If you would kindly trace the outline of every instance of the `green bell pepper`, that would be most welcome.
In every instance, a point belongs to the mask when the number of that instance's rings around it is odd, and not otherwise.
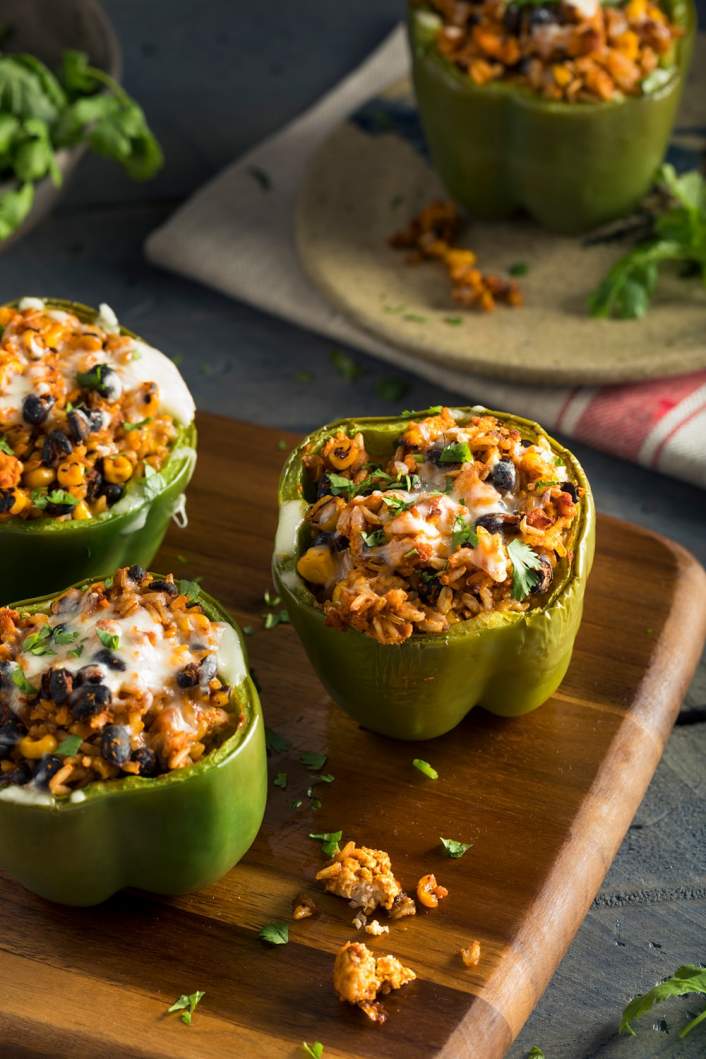
[[[104,514],[89,520],[60,521],[50,518],[27,521],[15,519],[0,524],[0,602],[60,589],[80,579],[108,574],[119,567],[135,564],[148,567],[160,546],[170,520],[183,506],[183,495],[195,468],[197,435],[194,424],[181,424],[170,456],[157,477],[129,482],[124,496]],[[46,299],[48,306],[72,312],[85,321],[94,321],[97,311],[81,304],[61,299]],[[137,337],[124,327],[120,333]]]
[[[515,717],[535,709],[554,693],[566,673],[581,618],[585,587],[593,559],[595,532],[595,511],[589,483],[576,457],[567,449],[549,437],[552,448],[571,471],[571,479],[584,489],[572,544],[574,559],[559,561],[551,590],[543,604],[522,612],[490,612],[454,625],[443,635],[416,634],[399,645],[385,645],[351,628],[343,632],[326,625],[323,612],[295,567],[308,542],[304,516],[313,494],[302,460],[305,451],[318,451],[327,438],[341,429],[351,434],[362,432],[371,461],[388,460],[408,419],[383,417],[336,421],[310,434],[290,456],[282,472],[279,490],[280,516],[273,558],[273,578],[294,626],[319,677],[334,701],[365,727],[398,739],[419,740],[437,737],[453,729],[476,704],[501,716]],[[490,414],[519,430],[525,439],[547,435],[537,423],[493,410]],[[456,409],[461,424],[478,409]],[[421,418],[433,411],[414,413]]]
[[[474,217],[493,220],[508,217],[521,208],[548,230],[570,234],[584,231],[630,212],[648,191],[665,156],[687,72],[695,36],[696,14],[693,0],[668,0],[664,8],[685,33],[675,44],[672,64],[664,69],[668,79],[641,96],[630,96],[607,102],[571,103],[546,100],[526,87],[500,80],[479,86],[438,51],[435,38],[442,21],[427,7],[411,1],[409,22],[414,86],[419,113],[433,164],[451,196]]]
[[[75,794],[59,798],[23,787],[0,789],[0,867],[30,890],[47,899],[64,904],[82,906],[100,903],[122,888],[133,887],[165,895],[177,895],[211,884],[231,869],[250,847],[259,829],[265,810],[267,783],[264,725],[258,694],[249,675],[246,652],[241,633],[226,611],[205,592],[196,597],[210,619],[229,623],[237,634],[228,682],[232,685],[232,704],[246,716],[244,722],[233,735],[196,764],[153,778],[130,777],[90,784]],[[52,595],[12,605],[17,609],[39,611],[48,608]]]

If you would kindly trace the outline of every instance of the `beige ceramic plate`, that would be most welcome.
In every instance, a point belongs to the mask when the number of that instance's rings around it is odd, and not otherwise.
[[[662,281],[651,311],[640,321],[597,321],[586,315],[586,298],[610,265],[624,252],[625,244],[586,247],[580,239],[550,235],[529,222],[468,224],[462,241],[475,250],[484,271],[503,273],[513,262],[526,262],[530,272],[520,280],[527,304],[521,309],[498,308],[491,315],[459,310],[452,302],[443,272],[437,264],[405,265],[404,255],[387,247],[388,235],[405,224],[425,204],[444,193],[424,157],[408,85],[397,85],[336,130],[318,153],[302,190],[297,213],[297,239],[303,264],[319,288],[353,320],[386,340],[451,367],[504,378],[551,383],[613,383],[684,373],[706,367],[706,290],[696,281],[671,277]],[[693,167],[703,160],[706,143],[706,37],[701,37],[673,145],[676,159]]]

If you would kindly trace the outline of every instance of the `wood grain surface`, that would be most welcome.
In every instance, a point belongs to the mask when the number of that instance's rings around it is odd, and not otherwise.
[[[204,579],[204,585],[256,632],[248,641],[269,724],[292,742],[292,750],[272,757],[271,769],[289,773],[288,790],[272,788],[264,828],[244,861],[216,886],[175,900],[128,892],[95,909],[81,910],[49,905],[0,875],[4,913],[0,944],[0,1053],[4,1057],[296,1057],[301,1040],[325,1042],[327,1056],[495,1058],[503,1055],[537,1001],[591,902],[654,771],[706,634],[706,576],[683,549],[642,529],[607,518],[600,519],[597,556],[573,663],[557,695],[536,712],[513,722],[475,710],[455,732],[430,744],[398,744],[362,730],[328,702],[289,626],[264,631],[261,622],[275,519],[275,485],[283,456],[276,432],[202,415],[199,466],[189,495],[189,529],[173,532],[154,567]],[[318,894],[320,917],[290,924],[290,944],[266,948],[256,934],[265,922],[289,919],[291,900],[300,891],[316,892],[313,878],[322,858],[308,831],[339,830],[363,843],[388,850],[402,883],[411,890],[420,875],[431,870],[451,892],[439,910],[395,923],[388,937],[367,940],[376,951],[392,951],[415,969],[419,979],[386,1001],[390,1019],[381,1029],[338,1001],[331,987],[332,953],[354,932],[346,903]],[[335,782],[318,787],[323,806],[313,812],[304,794],[313,777],[296,760],[303,750],[324,751]],[[177,995],[200,989],[206,994],[189,1028],[164,1012]],[[437,845],[440,834],[474,843],[464,859],[447,860]],[[478,968],[464,969],[456,950],[476,937],[483,948]],[[428,759],[441,774],[438,782],[427,780],[410,765],[413,755]]]

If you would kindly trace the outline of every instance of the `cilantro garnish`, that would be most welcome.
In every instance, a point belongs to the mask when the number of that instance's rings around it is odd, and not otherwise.
[[[438,771],[432,767],[429,763],[422,759],[414,758],[412,761],[413,766],[424,775],[431,780],[436,780],[440,777]]]
[[[271,945],[278,945],[287,944],[289,940],[288,933],[288,925],[283,922],[273,922],[264,925],[260,930],[258,935],[260,939]]]
[[[515,276],[525,276],[529,271],[529,267],[527,263],[519,261],[510,265],[507,270],[510,275]]]
[[[0,436],[0,452],[10,456],[14,456],[14,451],[9,444],[4,436]]]
[[[182,995],[167,1009],[167,1013],[181,1012],[180,1018],[183,1023],[187,1025],[191,1025],[193,1012],[204,996],[206,992],[198,990],[189,995]]]
[[[367,534],[363,533],[361,535],[366,547],[371,548],[379,546],[385,543],[386,539],[386,535],[384,529],[381,528]]]
[[[542,564],[538,555],[529,546],[519,539],[514,539],[508,546],[508,551],[513,567],[512,598],[516,600],[523,600],[528,596],[540,579],[536,571],[542,570]]]
[[[103,646],[112,651],[116,650],[119,646],[120,642],[120,638],[118,634],[113,634],[101,628],[96,628],[96,634]]]
[[[550,488],[562,484],[557,480],[543,479],[539,479],[534,482],[534,487],[535,491]]]
[[[455,550],[468,545],[473,548],[477,547],[478,541],[477,533],[474,527],[459,514],[455,518],[452,535],[452,549]]]
[[[317,771],[324,767],[327,760],[327,755],[323,753],[310,751],[303,751],[299,757],[299,762],[312,771]]]
[[[463,322],[463,318],[459,316],[448,316],[444,317],[444,321],[447,325],[454,326],[460,326]]]
[[[266,726],[265,732],[266,738],[266,744],[267,750],[273,753],[279,753],[287,751],[291,748],[290,742],[270,727]]]
[[[410,390],[410,383],[404,379],[397,377],[388,377],[379,379],[376,384],[376,390],[377,394],[381,399],[394,402],[400,400]]]
[[[22,646],[22,650],[35,656],[55,654],[50,645],[52,630],[50,625],[45,624],[28,635],[23,642]]]
[[[356,490],[355,484],[349,479],[330,471],[327,475],[331,494],[335,496],[343,495],[349,498],[355,494]]]
[[[58,645],[66,645],[72,643],[79,638],[80,634],[78,630],[69,630],[60,624],[52,628],[52,640]]]
[[[673,975],[656,985],[644,994],[636,996],[624,1009],[619,1026],[619,1032],[637,1036],[632,1026],[632,1021],[647,1012],[656,1004],[669,998],[694,993],[706,994],[706,967],[691,964],[679,967]],[[679,1030],[679,1037],[683,1039],[700,1023],[706,1019],[706,1009]]]
[[[75,735],[68,735],[63,739],[54,752],[55,756],[71,756],[77,753],[83,740],[81,736]]]
[[[467,442],[455,442],[445,446],[440,454],[439,459],[439,464],[451,464],[471,462],[473,458],[471,451]]]
[[[288,442],[284,439],[278,439],[276,446],[279,451],[284,451],[288,450],[289,446]]]
[[[349,382],[353,382],[359,378],[363,373],[362,367],[355,361],[353,357],[343,351],[338,349],[333,349],[329,355],[331,362],[338,373],[340,375]]]
[[[123,430],[126,432],[131,432],[142,428],[147,425],[152,421],[152,417],[147,417],[139,421],[133,422],[123,422]]]
[[[289,615],[287,609],[283,609],[277,612],[268,612],[263,615],[263,625],[266,630],[270,630],[281,624],[285,624],[289,623]]]
[[[324,855],[331,857],[338,853],[340,849],[339,844],[342,838],[343,832],[340,830],[335,832],[313,833],[309,833],[309,838],[313,840],[321,842],[321,850]]]
[[[50,492],[46,493],[39,490],[33,490],[31,496],[32,504],[40,510],[44,510],[49,504],[58,506],[63,505],[74,506],[78,503],[78,499],[64,489],[55,489]]]
[[[194,602],[198,599],[200,592],[200,586],[199,582],[195,580],[179,579],[176,583],[180,595],[183,595],[187,598],[188,602]]]
[[[396,515],[407,510],[413,506],[413,502],[408,502],[397,496],[388,496],[387,494],[383,494],[382,499],[393,515]]]
[[[282,601],[280,596],[269,590],[265,590],[263,598],[265,604],[269,607],[276,607],[280,605]]]
[[[439,414],[442,410],[442,405],[436,405],[424,410],[414,411],[416,410],[403,410],[400,414],[401,417],[408,418],[417,416],[432,415]]]
[[[530,1050],[527,1054],[526,1059],[545,1059],[545,1054],[540,1047],[535,1045]]]
[[[288,780],[287,772],[279,771],[276,775],[273,780],[273,785],[277,787],[282,789],[286,789]]]
[[[442,847],[448,856],[453,859],[460,859],[471,847],[473,843],[465,843],[454,839],[446,838],[440,836],[440,842]]]
[[[82,643],[74,648],[68,654],[75,657],[81,657],[84,649],[84,644]]]
[[[324,1051],[324,1046],[321,1042],[317,1041],[310,1044],[308,1042],[302,1041],[301,1048],[304,1054],[312,1059],[322,1059]]]
[[[11,678],[14,685],[26,695],[35,695],[37,690],[27,678],[24,672],[20,666],[16,665],[12,672]]]

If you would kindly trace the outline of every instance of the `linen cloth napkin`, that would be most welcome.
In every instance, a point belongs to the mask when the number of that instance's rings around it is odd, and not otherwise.
[[[311,283],[300,264],[294,239],[294,220],[297,195],[313,154],[332,131],[357,108],[409,71],[409,60],[404,30],[399,25],[363,64],[302,115],[237,160],[195,194],[146,241],[146,255],[152,261],[297,324],[363,350],[464,395],[474,403],[511,410],[597,448],[706,488],[706,370],[682,376],[613,387],[554,387],[524,386],[478,376],[423,359],[370,334],[341,315]],[[266,194],[253,176],[263,172],[277,174]]]

